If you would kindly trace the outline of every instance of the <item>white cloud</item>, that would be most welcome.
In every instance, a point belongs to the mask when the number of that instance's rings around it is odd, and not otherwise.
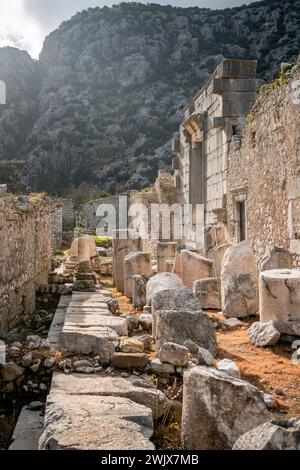
[[[43,32],[37,19],[28,15],[24,8],[23,0],[8,0],[10,1],[1,2],[0,7],[0,47],[7,46],[13,46],[27,50],[33,57],[37,57],[42,47],[43,39]]]

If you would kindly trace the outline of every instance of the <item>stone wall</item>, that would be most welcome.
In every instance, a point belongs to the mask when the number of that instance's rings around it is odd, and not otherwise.
[[[72,199],[60,199],[60,203],[62,208],[62,231],[65,232],[71,232],[74,230],[76,223],[76,216]]]
[[[14,327],[23,314],[33,311],[35,307],[35,296],[36,290],[40,285],[47,284],[51,258],[51,229],[52,225],[51,208],[51,200],[47,197],[42,195],[18,196],[0,192],[0,237],[1,241],[0,260],[0,334]]]
[[[126,202],[128,203],[129,194],[124,193],[113,196],[102,198],[92,201],[88,203],[84,204],[80,212],[80,216],[85,222],[87,230],[94,229],[107,230],[106,235],[111,236],[114,229],[119,229],[120,220],[119,215],[120,212],[119,207],[120,201],[120,197]],[[106,219],[97,216],[97,210],[100,205],[112,205],[116,212],[116,227],[106,227]]]
[[[288,72],[283,82],[277,82],[272,85],[264,86],[248,119],[240,150],[235,150],[232,146],[229,158],[229,166],[227,180],[227,222],[230,241],[235,243],[240,241],[239,216],[239,203],[243,202],[245,209],[245,221],[246,237],[251,243],[260,260],[274,246],[287,248],[294,254],[296,263],[299,264],[300,254],[300,104],[296,104],[294,87],[300,78],[300,67],[295,66],[292,73]]]
[[[63,235],[63,210],[60,201],[53,201],[52,206],[51,212],[52,214],[52,232],[51,236],[52,248],[52,253],[53,257],[54,257],[57,251],[62,249]]]

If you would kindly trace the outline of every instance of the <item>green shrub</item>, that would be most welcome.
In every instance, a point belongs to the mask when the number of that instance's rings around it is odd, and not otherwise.
[[[106,249],[111,247],[112,245],[112,238],[110,237],[101,237],[95,236],[94,239],[97,247],[106,248]]]

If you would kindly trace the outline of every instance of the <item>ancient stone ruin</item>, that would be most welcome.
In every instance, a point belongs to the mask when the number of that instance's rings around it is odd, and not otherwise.
[[[125,215],[132,223],[124,228],[119,217],[115,228],[109,227],[112,243],[110,248],[97,247],[91,231],[99,223],[96,202],[88,203],[82,210],[80,231],[74,231],[66,253],[60,251],[74,222],[72,204],[42,195],[15,196],[0,189],[1,238],[0,265],[0,332],[6,358],[0,357],[1,392],[6,395],[25,394],[13,435],[8,442],[11,449],[69,450],[153,450],[165,447],[164,437],[171,429],[178,450],[299,449],[300,288],[299,256],[300,184],[297,168],[300,116],[300,108],[292,106],[293,80],[300,79],[300,66],[289,67],[284,86],[264,88],[257,96],[256,61],[224,60],[186,108],[178,139],[174,140],[173,176],[161,170],[153,188],[120,195],[128,201],[144,205],[144,211],[131,221],[130,209]],[[152,204],[174,206],[169,215],[171,228],[168,239],[164,236],[167,223],[160,214],[154,238],[151,216]],[[192,206],[191,219],[186,213],[178,224],[174,207]],[[196,232],[187,228],[197,226],[197,206],[201,206],[202,229]],[[114,209],[122,203],[114,196],[111,200]],[[184,229],[178,239],[178,225]]]

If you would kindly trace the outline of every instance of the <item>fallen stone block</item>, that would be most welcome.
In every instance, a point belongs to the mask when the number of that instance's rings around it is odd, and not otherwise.
[[[219,277],[221,277],[221,273],[223,260],[225,253],[227,249],[230,245],[226,244],[224,244],[219,246],[215,246],[212,251],[213,267],[213,272],[214,276]]]
[[[239,379],[241,378],[241,375],[240,370],[236,363],[234,361],[226,359],[223,360],[217,363],[217,369],[221,372],[223,372],[227,374],[232,377]]]
[[[146,291],[146,296],[147,304],[151,306],[152,299],[154,295],[161,291],[179,288],[183,286],[182,280],[176,275],[172,273],[161,273],[154,276],[148,281]]]
[[[153,318],[151,314],[141,314],[139,318],[139,323],[142,328],[146,331],[150,331],[152,328]]]
[[[247,323],[243,322],[236,318],[232,317],[222,322],[222,329],[226,331],[227,330],[233,330],[237,329],[241,327],[247,326]]]
[[[158,349],[165,343],[172,342],[183,345],[185,341],[190,339],[198,345],[210,351],[214,355],[216,354],[217,346],[215,328],[212,320],[205,314],[200,311],[181,309],[176,310],[161,310],[156,313],[156,337]]]
[[[151,361],[150,366],[151,373],[164,376],[167,375],[171,375],[175,374],[175,366],[172,364],[166,363],[162,363],[158,358]]]
[[[146,291],[147,279],[144,277],[140,275],[135,275],[133,276],[132,277],[132,294],[133,306],[134,308],[143,309],[146,304]]]
[[[259,309],[258,298],[258,277],[259,275],[253,250],[246,240],[238,245],[228,247],[225,253],[223,260],[221,278],[222,309],[225,316],[229,318],[232,317],[241,318],[257,314]]]
[[[274,323],[271,321],[267,323],[256,322],[249,328],[248,333],[251,341],[255,346],[260,347],[265,347],[275,345],[279,340],[281,335],[279,331],[275,328]]]
[[[188,362],[188,357],[189,351],[185,346],[179,345],[175,343],[170,342],[168,343],[164,343],[161,347],[159,351],[158,356],[161,362],[171,364],[182,367],[186,366]]]
[[[151,350],[152,341],[152,337],[148,334],[144,334],[144,335],[134,337],[133,339],[135,339],[140,342],[142,342],[143,346],[144,346],[144,350],[150,352]]]
[[[193,291],[194,295],[198,298],[201,305],[203,309],[220,310],[221,308],[221,278],[210,278],[198,280],[194,282]]]
[[[208,366],[206,367],[211,367],[214,365],[215,361],[213,355],[207,350],[201,347],[198,348],[197,357],[199,365]]]
[[[132,279],[134,275],[139,275],[148,278],[151,276],[152,270],[151,254],[144,252],[134,252],[127,255],[124,259],[124,292],[126,296],[132,299],[133,295],[133,283]]]
[[[199,351],[199,346],[191,340],[186,340],[183,344],[188,350],[189,348],[190,353],[196,357]]]
[[[175,310],[179,308],[182,309],[201,311],[201,305],[199,301],[192,291],[185,286],[181,286],[173,289],[164,290],[157,293],[153,296],[152,303],[153,329],[152,327],[153,336],[156,336],[156,313],[161,310]]]
[[[300,336],[300,271],[295,269],[293,270],[284,270],[277,270],[265,271],[260,274],[259,283],[260,308],[259,309],[261,322],[266,322],[273,321],[276,329],[283,334]]]
[[[277,404],[275,399],[273,395],[264,393],[264,402],[266,406],[269,410],[273,410],[277,408]]]
[[[204,279],[212,277],[213,273],[213,263],[211,259],[205,258],[201,256],[196,253],[186,250],[181,250],[181,277],[184,284],[187,288],[193,289],[194,282],[200,279]]]
[[[200,366],[188,369],[184,374],[183,395],[182,434],[182,447],[187,450],[218,450],[231,449],[239,437],[267,421],[271,420],[272,416],[265,406],[262,392],[247,382],[229,376],[215,369]]]
[[[273,421],[265,423],[260,426],[253,429],[241,436],[233,446],[233,450],[300,450],[300,419],[293,419],[288,421]]]
[[[281,270],[281,269],[285,270],[286,269],[288,270],[293,269],[293,257],[289,250],[282,248],[274,247],[261,263],[260,270],[265,271],[276,269]]]
[[[146,354],[140,353],[115,353],[113,356],[112,362],[114,367],[118,369],[144,369],[148,363],[148,357]]]
[[[128,338],[123,338],[121,339],[120,348],[121,352],[126,353],[143,353],[144,351],[144,343],[137,338],[130,338],[126,337]]]

